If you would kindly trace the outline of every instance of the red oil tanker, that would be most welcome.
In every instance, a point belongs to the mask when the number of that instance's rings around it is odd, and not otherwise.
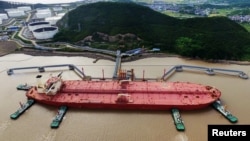
[[[138,109],[161,110],[168,110],[175,108],[182,110],[192,110],[204,108],[210,105],[221,97],[221,92],[217,89],[213,87],[204,85],[187,82],[177,82],[155,81],[144,81],[122,80],[62,80],[61,75],[55,77],[51,77],[43,84],[39,82],[37,86],[33,86],[32,88],[27,91],[26,96],[31,99],[33,99],[37,102],[49,105],[58,106],[65,106],[77,108],[112,109]]]

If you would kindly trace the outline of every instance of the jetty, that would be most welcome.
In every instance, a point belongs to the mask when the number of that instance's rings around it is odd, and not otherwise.
[[[72,70],[79,74],[83,79],[86,76],[83,71],[82,71],[75,66],[76,65],[70,64],[61,64],[59,65],[53,65],[37,66],[26,67],[12,68],[7,70],[7,74],[10,75],[14,74],[14,71],[21,70],[33,69],[37,69],[40,72],[45,72],[46,70],[46,68],[57,68],[68,67],[70,71],[71,70]]]
[[[243,79],[248,79],[248,75],[242,71],[236,70],[227,69],[213,68],[203,67],[199,66],[183,65],[176,65],[171,68],[166,72],[164,74],[161,78],[162,80],[166,80],[169,75],[174,73],[177,72],[182,72],[184,69],[189,70],[201,71],[204,72],[209,75],[216,75],[214,74],[219,73],[227,75],[232,75],[237,76]]]

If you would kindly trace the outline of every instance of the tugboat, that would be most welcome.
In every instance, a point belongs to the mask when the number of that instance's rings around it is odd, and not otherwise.
[[[19,90],[23,90],[27,91],[33,86],[31,86],[27,84],[20,84],[16,87],[18,91]]]
[[[11,120],[12,119],[16,119],[23,114],[26,110],[32,106],[35,102],[33,99],[28,99],[28,100],[25,104],[21,104],[20,102],[20,106],[22,106],[14,113],[10,115]]]
[[[67,110],[67,107],[65,106],[61,106],[58,111],[57,115],[56,116],[53,120],[51,124],[51,128],[58,128],[61,122],[62,121],[65,114]]]
[[[222,105],[220,100],[216,100],[216,101],[212,103],[212,106],[226,118],[232,123],[236,123],[238,121],[237,117],[236,117],[230,113],[230,112],[226,110],[224,106]]]
[[[183,121],[181,117],[178,109],[174,108],[170,111],[172,111],[172,114],[176,128],[178,131],[184,131],[185,129],[185,127]]]

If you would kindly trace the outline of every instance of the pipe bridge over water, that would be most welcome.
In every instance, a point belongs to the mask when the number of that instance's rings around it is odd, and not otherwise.
[[[21,70],[34,69],[38,69],[39,72],[45,72],[45,69],[48,68],[54,68],[63,67],[67,67],[70,69],[68,70],[73,70],[77,73],[83,78],[86,76],[83,71],[82,71],[75,66],[76,65],[70,64],[63,64],[59,65],[54,65],[38,66],[26,67],[12,68],[7,70],[7,74],[10,75],[11,75],[15,72],[13,71]]]
[[[197,66],[181,65],[178,65],[174,66],[169,70],[165,73],[164,74],[161,78],[162,80],[167,79],[165,78],[174,72],[180,72],[184,70],[185,69],[191,69],[205,72],[206,73],[209,75],[215,75],[216,73],[220,73],[228,75],[233,75],[238,76],[243,79],[248,79],[248,75],[242,71],[236,70],[225,69],[215,68],[210,68]]]
[[[220,73],[228,75],[234,75],[239,77],[243,79],[248,79],[248,75],[242,71],[236,70],[225,69],[217,68],[210,68],[198,66],[181,65],[177,65],[175,66],[174,66],[166,72],[164,74],[161,78],[162,80],[166,80],[169,75],[175,72],[180,72],[184,70],[185,69],[202,71],[208,74],[209,75],[215,75],[216,73]],[[37,66],[28,67],[12,68],[7,70],[7,74],[10,75],[11,75],[15,72],[14,71],[20,70],[33,69],[38,69],[39,72],[45,72],[45,68],[49,68],[68,67],[69,69],[75,71],[81,78],[85,78],[86,76],[83,71],[82,71],[72,64],[62,64],[60,65],[55,65]],[[121,68],[121,53],[118,49],[116,56],[116,64],[114,69],[113,78],[113,79],[117,79],[118,77],[118,72]],[[99,79],[97,78],[96,78],[94,79]]]

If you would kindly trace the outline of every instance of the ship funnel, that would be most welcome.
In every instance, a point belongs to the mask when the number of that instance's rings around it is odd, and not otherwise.
[[[42,82],[41,78],[42,80],[42,75],[38,75],[36,76],[38,89],[39,87],[42,88],[43,86]]]

